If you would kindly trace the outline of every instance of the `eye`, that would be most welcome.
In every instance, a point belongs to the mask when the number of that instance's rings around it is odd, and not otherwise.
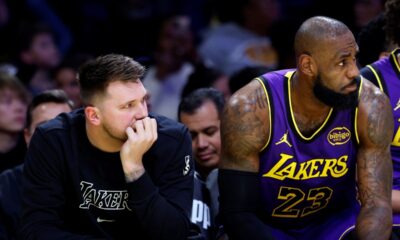
[[[346,60],[341,60],[343,61],[340,61],[338,65],[341,67],[345,66],[347,62]]]
[[[211,136],[214,135],[217,131],[218,129],[215,127],[210,127],[209,129],[208,127],[205,131],[205,133],[207,136]]]
[[[128,109],[132,107],[133,107],[133,103],[128,103],[123,106],[124,109]]]

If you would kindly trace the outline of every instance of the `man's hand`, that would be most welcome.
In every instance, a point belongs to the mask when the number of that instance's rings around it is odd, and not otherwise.
[[[126,133],[128,138],[122,147],[120,152],[121,160],[125,176],[127,182],[131,182],[137,180],[145,171],[142,161],[143,156],[150,148],[157,139],[157,125],[156,120],[148,117],[137,121],[131,126],[126,129]]]

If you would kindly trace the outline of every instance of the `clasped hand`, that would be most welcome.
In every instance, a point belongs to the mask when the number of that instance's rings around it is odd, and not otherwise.
[[[130,126],[126,130],[127,137],[127,141],[123,145],[121,149],[120,155],[123,168],[125,176],[127,182],[131,182],[137,180],[145,171],[143,166],[142,159],[143,155],[147,152],[156,140],[158,136],[157,133],[157,124],[155,119],[147,117],[136,121]]]

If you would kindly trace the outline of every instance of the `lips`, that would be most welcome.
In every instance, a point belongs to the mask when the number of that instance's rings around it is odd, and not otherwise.
[[[357,90],[357,85],[356,83],[352,83],[348,85],[343,89],[343,90],[347,92],[348,93],[352,92]]]
[[[213,154],[214,153],[208,152],[210,153],[204,153],[198,154],[198,158],[203,161],[206,161],[212,158]]]

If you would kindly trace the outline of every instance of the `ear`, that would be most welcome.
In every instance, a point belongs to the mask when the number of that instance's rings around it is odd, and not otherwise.
[[[317,69],[316,64],[314,60],[311,55],[305,54],[301,54],[299,58],[298,66],[298,70],[302,72],[305,75],[312,77],[316,75],[317,75]]]
[[[100,125],[101,122],[99,114],[100,113],[98,108],[96,107],[90,106],[86,106],[84,110],[87,121],[91,124],[96,126]]]

